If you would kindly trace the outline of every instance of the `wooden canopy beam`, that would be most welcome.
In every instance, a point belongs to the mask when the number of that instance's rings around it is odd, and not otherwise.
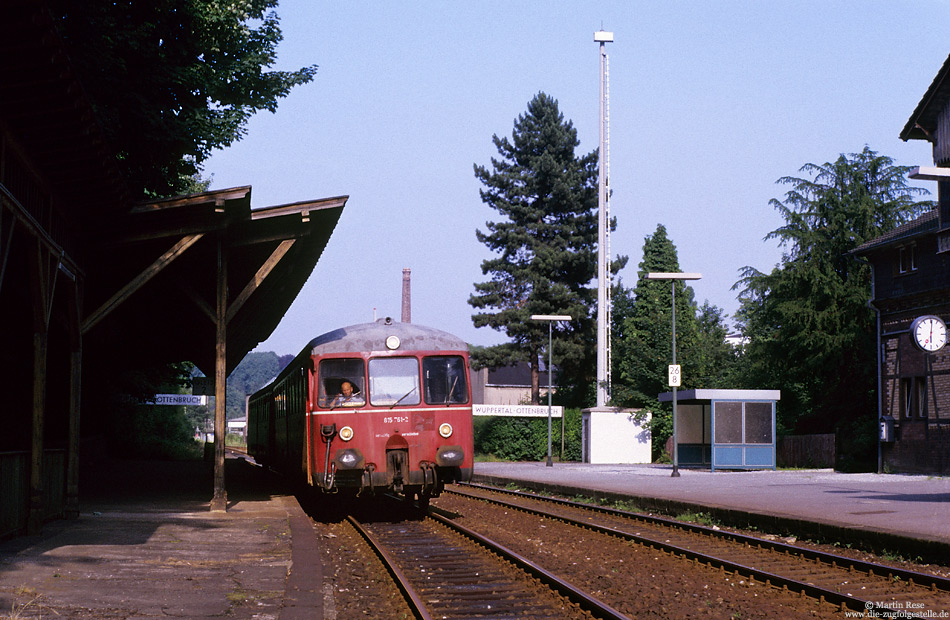
[[[83,321],[81,333],[85,334],[136,291],[203,237],[203,233],[185,236],[148,267],[123,287]]]
[[[228,323],[233,318],[245,303],[274,269],[295,243],[295,239],[285,239],[278,246],[258,270],[254,276],[247,284],[241,292],[229,306],[227,311],[226,320]]]

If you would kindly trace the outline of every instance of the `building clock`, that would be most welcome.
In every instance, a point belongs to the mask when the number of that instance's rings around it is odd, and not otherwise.
[[[947,329],[946,325],[942,319],[933,315],[926,315],[917,318],[912,322],[910,330],[912,338],[917,347],[926,352],[934,352],[939,350],[944,347],[947,342]]]

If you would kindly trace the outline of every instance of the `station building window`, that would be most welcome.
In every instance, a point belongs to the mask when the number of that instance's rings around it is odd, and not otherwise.
[[[898,265],[899,273],[909,273],[917,270],[917,244],[911,244],[909,245],[898,248]]]
[[[926,377],[921,376],[919,377],[903,377],[900,381],[900,388],[901,410],[905,419],[920,418],[926,417],[926,394],[927,384]]]

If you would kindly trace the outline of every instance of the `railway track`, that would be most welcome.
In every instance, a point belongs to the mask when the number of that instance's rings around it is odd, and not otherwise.
[[[741,576],[746,579],[804,595],[868,617],[890,617],[913,618],[950,617],[950,579],[877,564],[779,542],[653,516],[626,512],[518,492],[467,484],[447,490],[454,495],[559,521],[612,536]]]
[[[560,620],[578,618],[601,618],[607,620],[620,620],[628,617],[515,553],[472,531],[436,514],[431,514],[421,520],[362,523],[352,516],[346,518],[371,546],[393,576],[416,617],[421,619],[502,618],[528,618]]]

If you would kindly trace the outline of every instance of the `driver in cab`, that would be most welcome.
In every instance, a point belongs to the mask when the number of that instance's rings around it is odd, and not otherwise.
[[[340,387],[340,393],[333,398],[327,406],[332,408],[339,407],[352,407],[359,406],[364,404],[364,400],[360,393],[356,391],[353,383],[347,380],[342,380]]]

